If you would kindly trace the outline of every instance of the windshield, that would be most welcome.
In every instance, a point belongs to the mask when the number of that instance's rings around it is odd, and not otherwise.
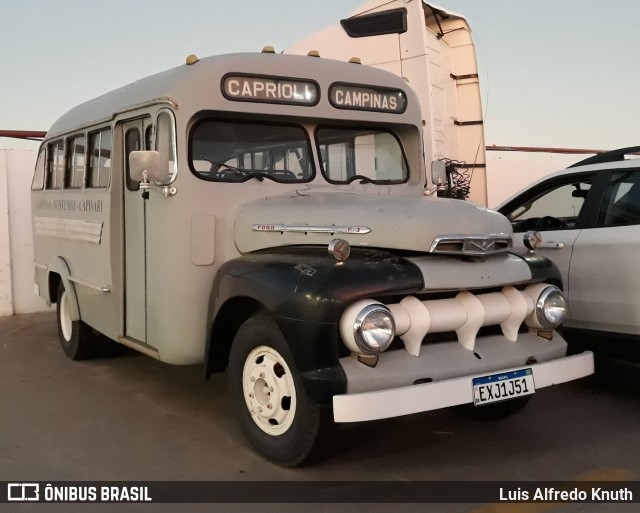
[[[317,141],[324,176],[330,183],[350,183],[356,180],[381,184],[405,183],[408,179],[408,171],[405,159],[398,139],[390,133],[379,129],[365,128],[319,128],[316,132]]]
[[[190,165],[193,172],[199,177],[206,180],[228,182],[241,182],[254,178],[261,180],[266,178],[279,182],[306,182],[311,180],[314,174],[309,140],[304,129],[300,126],[224,120],[206,120],[196,125],[192,133],[190,148]]]

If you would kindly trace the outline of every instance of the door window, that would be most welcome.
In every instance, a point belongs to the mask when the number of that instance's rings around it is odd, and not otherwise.
[[[174,181],[177,170],[175,133],[174,122],[172,114],[167,111],[163,111],[158,115],[157,122],[156,148],[162,158],[162,162],[166,162],[168,166],[170,181]]]
[[[599,226],[606,227],[640,224],[640,170],[613,172],[608,182],[603,208],[600,214]]]
[[[129,156],[132,151],[141,151],[141,139],[138,127],[131,127],[126,130],[125,135],[125,155],[126,183],[127,189],[131,191],[137,191],[140,187],[139,183],[131,179],[130,174],[130,169]]]
[[[502,211],[512,223],[516,232],[531,230],[543,230],[569,228],[577,228],[578,220],[588,194],[591,189],[592,177],[581,177],[557,182],[523,199],[515,205],[511,205],[508,211]]]

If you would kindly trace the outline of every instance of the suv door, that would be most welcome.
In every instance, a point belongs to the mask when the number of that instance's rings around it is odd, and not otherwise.
[[[542,182],[523,193],[498,209],[511,221],[514,231],[514,248],[516,252],[526,252],[521,235],[532,229],[542,234],[543,245],[535,252],[550,259],[558,266],[562,276],[564,291],[569,303],[568,313],[565,324],[571,323],[573,318],[572,305],[572,294],[570,278],[570,268],[574,243],[588,224],[590,218],[588,214],[591,208],[592,186],[596,177],[595,173],[586,173],[582,172],[554,177]]]
[[[637,271],[640,252],[640,169],[627,169],[608,172],[605,192],[594,227],[582,231],[574,244],[569,274],[569,283],[571,291],[571,324],[577,328],[628,334],[640,334],[640,275]]]

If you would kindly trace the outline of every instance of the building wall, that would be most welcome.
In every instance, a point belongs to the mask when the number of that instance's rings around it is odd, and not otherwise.
[[[33,276],[34,276],[31,215],[30,202],[30,185],[37,155],[35,150],[0,150],[0,316],[49,310],[44,301],[35,292]]]

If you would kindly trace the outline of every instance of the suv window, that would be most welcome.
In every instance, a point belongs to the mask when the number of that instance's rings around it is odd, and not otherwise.
[[[623,171],[611,173],[605,197],[604,206],[600,214],[599,225],[604,227],[636,224],[640,224],[640,171],[636,170],[632,171]]]
[[[226,182],[243,182],[254,177],[261,179],[267,178],[279,182],[306,182],[311,180],[314,174],[309,140],[306,131],[300,126],[224,120],[206,120],[197,124],[192,131],[190,146],[190,166],[194,174],[203,180]]]
[[[507,217],[513,224],[516,232],[532,229],[544,229],[575,228],[587,196],[591,189],[592,177],[581,177],[554,183],[533,195],[527,198],[510,211],[505,213]]]

